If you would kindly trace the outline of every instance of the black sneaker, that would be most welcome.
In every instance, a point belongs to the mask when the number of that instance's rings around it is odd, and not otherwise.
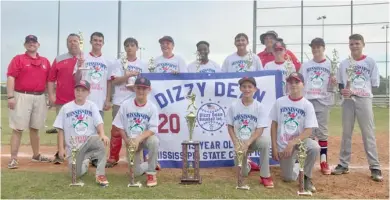
[[[53,161],[54,164],[62,164],[64,161],[64,159],[61,159],[58,154],[60,152],[55,152],[57,153],[53,156],[55,157]],[[65,158],[65,155],[64,156]]]
[[[335,168],[335,169],[332,170],[331,174],[334,175],[348,174],[349,173],[349,169],[340,165],[339,163]]]
[[[54,129],[50,129],[45,132],[48,134],[54,134],[58,133],[58,132],[56,128],[52,128]]]
[[[317,192],[316,191],[316,189],[311,180],[311,178],[310,178],[305,175],[304,178],[304,187],[305,191],[309,191],[313,193]]]
[[[378,182],[382,182],[383,181],[383,177],[381,171],[382,170],[376,169],[371,169],[371,179]]]
[[[98,159],[94,159],[92,160],[91,161],[91,165],[96,168],[97,168]]]

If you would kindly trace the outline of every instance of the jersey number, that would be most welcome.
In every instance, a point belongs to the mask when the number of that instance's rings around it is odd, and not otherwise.
[[[176,134],[180,132],[180,119],[178,115],[177,114],[173,114],[169,115],[169,117],[165,114],[159,114],[159,120],[163,119],[162,120],[158,127],[158,132],[162,134],[172,132],[170,133]],[[169,129],[164,126],[169,122]]]

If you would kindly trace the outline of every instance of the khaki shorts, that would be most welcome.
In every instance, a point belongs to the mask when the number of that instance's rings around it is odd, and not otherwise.
[[[14,130],[18,130],[22,131],[29,128],[38,129],[43,128],[45,123],[47,112],[46,99],[44,94],[40,95],[26,94],[22,93],[14,92],[14,97],[16,102],[14,110],[9,109],[9,124],[10,128]]]

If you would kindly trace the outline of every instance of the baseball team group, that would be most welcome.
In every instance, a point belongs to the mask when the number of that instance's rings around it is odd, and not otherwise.
[[[332,70],[333,61],[325,56],[325,41],[321,38],[314,38],[310,44],[313,55],[313,59],[301,64],[293,53],[287,49],[283,39],[274,31],[268,31],[260,36],[261,43],[265,45],[265,49],[257,55],[247,49],[248,37],[245,33],[238,33],[233,41],[238,50],[227,57],[221,65],[209,59],[210,45],[207,41],[201,41],[196,44],[197,60],[187,65],[183,58],[173,53],[175,43],[172,37],[164,36],[158,40],[162,53],[149,64],[137,59],[138,41],[130,36],[124,42],[125,59],[110,59],[101,54],[104,43],[104,34],[95,31],[90,37],[91,52],[83,53],[81,46],[85,43],[79,34],[71,33],[66,39],[68,52],[57,56],[51,64],[47,58],[38,54],[40,43],[35,35],[26,36],[24,46],[27,52],[15,56],[9,64],[7,74],[7,95],[9,111],[9,125],[12,130],[11,145],[11,157],[7,167],[11,169],[18,168],[18,153],[23,131],[29,130],[34,162],[51,162],[61,165],[66,159],[71,170],[71,148],[79,149],[76,159],[76,173],[79,178],[86,173],[90,165],[96,167],[96,182],[104,187],[108,185],[105,169],[117,165],[122,145],[135,144],[137,151],[135,162],[135,176],[146,175],[146,186],[157,186],[157,173],[161,168],[158,162],[159,140],[158,135],[159,111],[156,105],[148,99],[153,83],[142,73],[172,73],[178,76],[182,73],[234,73],[267,70],[280,70],[283,75],[282,87],[283,95],[274,102],[270,112],[265,112],[264,105],[253,98],[255,92],[261,87],[253,77],[242,77],[238,82],[242,97],[231,104],[225,117],[228,131],[235,150],[240,146],[245,152],[260,151],[260,163],[255,162],[244,155],[242,173],[247,177],[250,171],[260,171],[259,183],[268,188],[274,187],[269,165],[269,155],[279,162],[283,181],[297,181],[299,167],[297,162],[298,144],[304,143],[307,149],[304,170],[304,187],[306,191],[316,192],[311,173],[319,156],[322,175],[340,175],[349,173],[349,166],[351,159],[352,135],[356,117],[361,131],[372,180],[383,181],[377,150],[372,102],[372,88],[379,87],[380,82],[377,64],[374,59],[363,54],[365,43],[362,35],[354,34],[349,37],[350,57],[341,61],[336,72]],[[330,169],[327,160],[329,110],[333,104],[336,91],[342,95],[342,138],[340,146],[339,163],[334,169]],[[52,132],[58,133],[58,150],[53,160],[40,154],[39,131],[45,125],[47,110],[46,93],[57,114]],[[107,137],[104,131],[104,111],[112,110],[111,138]],[[149,152],[144,160],[140,154],[145,148]],[[264,128],[270,128],[271,135],[263,134]],[[110,145],[109,156],[104,150]],[[336,88],[334,92],[329,91],[330,87]]]

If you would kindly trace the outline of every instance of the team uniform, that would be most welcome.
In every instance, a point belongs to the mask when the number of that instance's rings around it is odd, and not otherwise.
[[[276,100],[270,112],[270,118],[277,123],[277,136],[276,140],[278,152],[283,152],[289,142],[299,136],[303,132],[305,128],[317,128],[318,125],[313,105],[305,98],[303,97],[299,99],[291,99],[290,96],[284,96]],[[299,171],[299,164],[295,163],[297,158],[297,147],[295,147],[291,157],[280,159],[281,175],[285,181],[294,181],[297,179]],[[307,148],[307,156],[305,162],[304,171],[305,177],[312,178],[312,170],[321,147],[311,138],[306,138],[304,142]]]
[[[222,72],[242,72],[255,71],[259,71],[263,70],[263,67],[260,60],[256,55],[256,54],[251,53],[251,55],[248,55],[243,57],[239,56],[236,52],[227,57],[224,61],[222,67]],[[252,64],[251,66],[247,66],[248,58],[250,56],[252,57]]]
[[[266,66],[266,64],[275,60],[275,58],[272,52],[267,52],[265,48],[263,51],[256,55],[259,57],[261,61],[263,66]],[[286,49],[285,61],[286,59],[287,61],[288,55],[291,59],[293,64],[294,64],[296,72],[297,71],[299,71],[301,66],[301,64],[294,54],[289,50]]]
[[[282,73],[282,83],[283,95],[286,95],[286,85],[287,71],[285,67],[286,63],[286,61],[282,62],[270,61],[272,62],[268,62],[264,67],[264,70],[280,70]],[[292,71],[295,72],[295,68],[294,67]]]
[[[340,167],[336,167],[335,171],[348,171],[348,167],[350,162],[351,156],[352,135],[355,122],[356,117],[362,133],[364,147],[368,161],[370,170],[380,170],[380,166],[378,157],[374,127],[374,118],[372,106],[372,100],[373,96],[372,91],[372,87],[379,87],[380,81],[377,64],[371,57],[366,56],[362,56],[362,58],[355,61],[356,63],[350,87],[350,89],[353,93],[352,99],[344,99],[342,103],[342,115],[343,133],[340,152]],[[349,59],[346,59],[340,63],[338,83],[346,86],[348,80],[346,70],[349,66]]]
[[[162,56],[157,57],[154,61],[155,63],[155,73],[171,73],[175,71],[178,72],[183,73],[187,72],[187,66],[184,60],[181,56],[175,55],[171,56],[173,57],[167,58],[166,58]]]
[[[221,68],[220,65],[215,62],[211,60],[210,60],[206,63],[202,63],[199,65],[199,69],[197,66],[198,66],[198,62],[196,61],[193,62],[188,65],[187,71],[190,73],[217,73],[221,72]]]

